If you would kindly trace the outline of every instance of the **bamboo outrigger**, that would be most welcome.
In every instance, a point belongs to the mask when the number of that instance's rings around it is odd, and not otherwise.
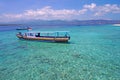
[[[16,35],[19,39],[32,40],[42,41],[46,41],[59,42],[68,42],[69,39],[70,41],[70,37],[68,31],[55,31],[49,32],[51,31],[47,32],[49,31],[45,32],[43,31],[41,32],[27,32],[23,34],[20,32]]]

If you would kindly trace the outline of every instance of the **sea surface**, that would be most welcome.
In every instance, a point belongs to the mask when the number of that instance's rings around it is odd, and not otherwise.
[[[19,26],[0,26],[0,80],[120,80],[120,27],[111,25],[96,25],[92,26],[30,26],[34,29],[32,30],[49,31],[70,31],[71,40],[67,43],[63,43],[43,42],[35,41],[19,40],[16,36],[16,32],[20,32],[15,29]],[[21,32],[25,32],[27,31],[23,31]]]

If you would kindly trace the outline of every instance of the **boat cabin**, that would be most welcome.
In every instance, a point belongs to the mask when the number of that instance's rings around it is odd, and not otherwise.
[[[28,32],[23,34],[24,36],[31,37],[68,37],[69,35],[69,33],[64,31],[58,31],[60,32],[56,31],[54,32]]]

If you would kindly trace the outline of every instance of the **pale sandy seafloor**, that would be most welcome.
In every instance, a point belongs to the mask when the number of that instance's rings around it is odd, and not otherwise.
[[[72,26],[44,28],[34,27],[34,30],[42,30],[53,31],[57,30],[61,31],[65,30],[66,31],[70,31],[70,34],[71,38],[69,42],[70,43],[59,43],[41,42],[35,41],[19,40],[16,36],[17,31],[15,29],[9,30],[10,27],[8,25],[3,31],[3,27],[0,27],[0,38],[0,80],[120,80],[120,27],[118,27],[111,25],[102,25],[100,26]]]

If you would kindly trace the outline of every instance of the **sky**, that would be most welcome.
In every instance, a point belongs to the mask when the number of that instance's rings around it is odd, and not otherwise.
[[[26,20],[26,21],[29,20],[96,20],[100,19],[109,20],[120,20],[120,0],[0,0],[0,22],[10,22]]]

